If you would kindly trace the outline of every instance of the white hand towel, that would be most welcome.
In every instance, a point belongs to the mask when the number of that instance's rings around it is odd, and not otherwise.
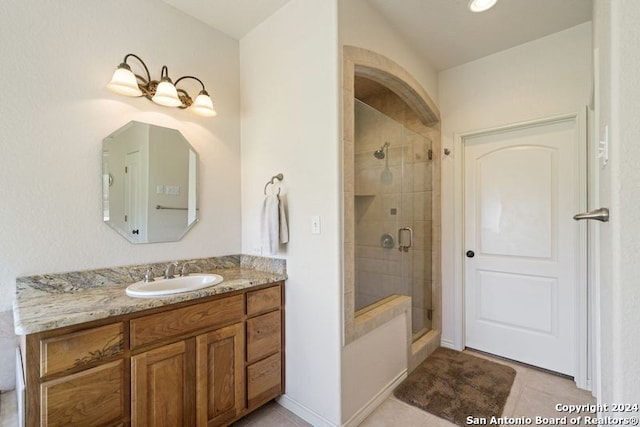
[[[261,242],[263,251],[266,251],[266,255],[276,254],[278,249],[279,227],[279,200],[277,195],[271,194],[265,197],[263,204],[261,216]]]
[[[287,243],[289,239],[288,226],[283,204],[277,194],[270,194],[265,197],[263,204],[261,216],[261,244],[263,249],[267,255],[275,255],[278,251],[279,243]]]
[[[288,243],[289,239],[288,223],[284,207],[284,203],[280,199],[278,196],[279,212],[280,244],[284,244]]]

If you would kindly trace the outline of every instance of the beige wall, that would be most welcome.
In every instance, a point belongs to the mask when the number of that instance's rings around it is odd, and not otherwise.
[[[406,334],[398,334],[398,330],[405,330],[406,326],[405,316],[401,315],[379,327],[375,334],[366,335],[345,348],[343,354],[343,363],[348,366],[361,366],[363,371],[380,373],[376,375],[364,375],[356,381],[346,380],[343,386],[342,393],[350,398],[343,400],[343,414],[355,414],[364,406],[369,403],[371,397],[362,390],[383,390],[391,384],[400,380],[399,376],[404,372],[407,354]],[[382,347],[378,344],[380,339],[384,339],[387,345]],[[361,357],[364,353],[368,357]]]
[[[640,17],[640,3],[632,0],[611,1],[605,0],[596,0],[594,4],[594,45],[598,50],[599,61],[598,82],[600,96],[597,102],[596,141],[605,139],[605,126],[609,126],[610,154],[609,163],[599,171],[599,206],[609,207],[611,213],[610,222],[597,226],[600,243],[600,272],[597,335],[599,353],[596,361],[600,367],[600,376],[597,381],[598,403],[637,403],[640,395],[640,359],[637,352],[640,347],[640,335],[637,330],[640,323],[640,261],[638,257],[638,243],[640,239],[639,205],[640,183],[640,143],[640,126],[638,121],[640,90],[637,77],[640,69],[640,56],[638,46],[640,35],[638,24]],[[628,418],[632,413],[611,412],[605,415]]]
[[[439,104],[442,120],[442,146],[451,150],[451,155],[442,158],[442,264],[443,344],[452,348],[457,339],[461,342],[461,304],[454,293],[454,284],[459,283],[460,277],[455,265],[454,204],[456,194],[462,194],[462,188],[453,180],[456,175],[454,158],[461,154],[454,151],[454,133],[462,133],[551,116],[581,111],[590,103],[591,89],[591,23],[586,23],[572,28],[439,73]]]
[[[409,45],[401,34],[389,24],[385,18],[366,0],[339,0],[340,44],[354,46],[371,50],[390,59],[404,68],[415,78],[426,91],[434,102],[438,104],[438,74],[435,68],[416,50]]]
[[[0,55],[3,59],[0,113],[0,311],[0,390],[13,387],[13,329],[10,312],[16,277],[40,273],[48,273],[235,253],[240,252],[240,142],[238,42],[161,2],[150,0],[123,1],[71,0],[61,2],[6,0],[0,9]],[[180,242],[132,245],[102,222],[101,189],[101,140],[132,119],[179,129],[200,154],[200,204],[201,220]],[[105,87],[115,68],[129,51],[138,54],[147,62],[153,77],[158,78],[161,66],[166,63],[172,78],[191,73],[203,80],[216,105],[218,117],[211,119],[201,118],[185,111],[161,107],[145,99],[128,98],[111,93]]]
[[[388,334],[398,337],[406,336],[406,322],[396,320],[374,330],[343,347],[342,354],[342,423],[359,420],[374,408],[377,398],[389,392],[390,379],[397,378],[407,369],[407,350],[399,346],[388,347]],[[385,21],[383,17],[365,0],[338,0],[338,8],[340,46],[353,46],[370,50],[386,57],[403,68],[419,82],[433,100],[437,99],[437,73],[433,67],[422,59],[421,55],[409,46],[401,35]],[[373,353],[385,353],[387,363],[374,366],[363,362]]]
[[[341,330],[340,231],[338,131],[338,70],[337,13],[335,0],[292,0],[241,40],[242,130],[242,195],[243,253],[260,252],[260,218],[264,185],[274,174],[283,173],[284,179],[279,185],[288,209],[290,241],[276,256],[287,259],[288,280],[286,287],[286,396],[280,400],[282,404],[317,426],[340,424],[340,366]],[[314,215],[320,217],[321,234],[311,234],[311,219]]]

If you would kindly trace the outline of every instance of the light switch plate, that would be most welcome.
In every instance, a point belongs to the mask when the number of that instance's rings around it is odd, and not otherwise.
[[[167,185],[166,188],[166,194],[169,195],[179,195],[180,193],[180,187],[178,186]]]
[[[311,229],[312,234],[321,234],[321,225],[320,216],[312,216],[311,221]]]
[[[604,141],[599,141],[598,152],[598,157],[600,161],[601,168],[605,168],[609,160],[609,129],[608,125],[605,125],[604,130]]]

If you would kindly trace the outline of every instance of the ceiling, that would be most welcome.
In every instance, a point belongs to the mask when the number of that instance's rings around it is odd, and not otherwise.
[[[468,0],[367,0],[430,63],[438,70],[447,69],[571,27],[591,20],[592,10],[592,0],[499,0],[496,6],[484,13],[472,13],[467,9]],[[237,39],[242,37],[290,0],[163,0],[178,9]]]
[[[241,38],[288,2],[290,0],[162,0],[180,10],[229,35],[236,39]]]
[[[467,7],[469,0],[367,0],[384,15],[390,24],[403,34],[408,41],[438,70],[446,69],[519,45],[591,20],[592,10],[592,0],[499,0],[495,7],[484,13],[471,13]]]

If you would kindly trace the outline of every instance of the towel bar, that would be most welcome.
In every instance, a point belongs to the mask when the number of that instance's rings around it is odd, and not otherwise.
[[[156,209],[159,210],[163,209],[170,210],[187,210],[190,208],[172,207],[164,206],[160,205],[156,205]],[[196,210],[199,210],[199,208],[196,208]]]
[[[283,179],[284,178],[282,173],[278,173],[278,174],[273,176],[265,185],[264,190],[264,195],[268,194],[267,193],[267,188],[270,184],[274,184],[276,179],[277,180],[282,181]],[[278,196],[280,193],[280,188],[278,188]]]

